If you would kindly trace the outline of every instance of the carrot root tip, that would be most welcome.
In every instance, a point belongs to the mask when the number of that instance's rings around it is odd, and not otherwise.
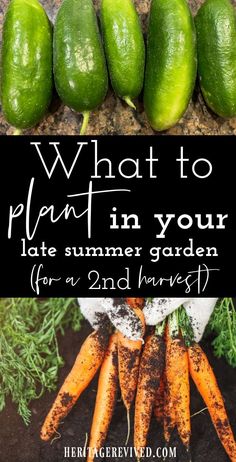
[[[61,434],[56,430],[54,430],[56,434],[54,438],[51,440],[50,445],[51,445],[57,440],[61,438]]]
[[[186,447],[186,454],[187,452],[189,462],[192,462],[191,453],[190,452],[190,448],[188,447]]]
[[[127,410],[127,435],[125,443],[125,446],[127,446],[130,436],[130,413],[128,408]]]
[[[208,407],[204,407],[204,408],[199,411],[198,411],[191,415],[191,419],[192,418],[202,413],[207,410],[208,410]]]
[[[83,452],[84,454],[87,448],[88,442],[88,434],[86,431],[85,439],[84,448],[83,447]]]

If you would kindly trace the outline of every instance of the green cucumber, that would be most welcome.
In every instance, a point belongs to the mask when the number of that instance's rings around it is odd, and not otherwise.
[[[135,107],[132,100],[140,94],[143,86],[145,59],[145,46],[139,18],[132,0],[102,0],[101,9],[101,22],[104,40],[105,49],[112,86],[116,94],[127,102],[131,107]]]
[[[154,130],[161,131],[165,130],[175,125],[186,111],[193,91],[196,79],[197,67],[196,34],[192,15],[186,0],[152,0],[149,22],[148,32],[147,55],[147,61],[144,90],[144,104],[147,116],[151,125]]]
[[[54,73],[56,89],[60,97],[64,103],[75,111],[83,113],[84,121],[80,134],[84,133],[88,122],[89,112],[93,110],[102,103],[106,95],[108,87],[108,78],[105,58],[98,27],[97,19],[92,0],[64,0],[57,15],[54,33]]]
[[[218,115],[224,117],[231,117],[236,116],[236,14],[232,4],[227,0],[207,0],[199,10],[196,19],[196,24],[198,44],[199,81],[203,96],[208,106]]]
[[[10,3],[6,13],[3,28],[3,37],[1,63],[1,100],[3,113],[7,121],[13,126],[20,130],[35,126],[42,118],[46,112],[51,101],[53,81],[52,74],[52,29],[48,18],[43,8],[37,0],[12,0]]]

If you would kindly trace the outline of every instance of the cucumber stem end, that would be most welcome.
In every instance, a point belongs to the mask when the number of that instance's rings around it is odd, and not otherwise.
[[[83,117],[83,121],[80,132],[80,135],[84,135],[86,132],[89,121],[90,116],[90,112],[89,111],[85,111],[82,113]]]
[[[136,110],[136,108],[135,104],[134,104],[129,96],[127,96],[122,99],[126,102],[128,106],[135,110]]]
[[[16,128],[13,133],[14,136],[18,136],[22,134],[22,130],[20,129],[18,129]]]

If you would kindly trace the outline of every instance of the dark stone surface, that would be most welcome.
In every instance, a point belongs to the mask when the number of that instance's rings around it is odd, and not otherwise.
[[[117,134],[122,134],[145,135],[154,133],[149,125],[143,109],[142,96],[137,103],[137,113],[129,108],[115,96],[110,89],[106,99],[101,107],[92,113],[87,132],[88,135]],[[184,134],[236,134],[236,118],[229,120],[224,120],[209,112],[203,101],[198,89],[196,89],[191,103],[185,115],[176,126],[164,133],[177,135]],[[35,128],[24,132],[25,134],[50,135],[60,134],[77,135],[80,129],[82,117],[61,104],[57,98],[54,97],[49,113],[39,125]],[[141,18],[144,32],[146,32],[147,20],[151,0],[134,0]],[[41,0],[51,20],[54,21],[57,10],[61,3],[61,0]],[[0,114],[0,134],[12,134],[13,130],[5,121],[1,112]],[[9,2],[9,0],[0,0],[0,34],[2,26],[3,16]],[[203,0],[190,0],[189,3],[194,15]],[[100,0],[95,0],[95,5],[99,11]],[[232,1],[236,4],[236,0]]]

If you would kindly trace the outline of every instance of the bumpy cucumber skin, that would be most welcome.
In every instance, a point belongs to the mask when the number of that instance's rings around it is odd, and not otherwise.
[[[147,50],[147,60],[144,89],[144,104],[147,116],[153,129],[157,131],[163,131],[175,125],[185,112],[188,106],[194,87],[196,79],[197,67],[196,35],[193,17],[187,4],[186,0],[152,0],[149,22]]]
[[[3,114],[8,122],[13,126],[19,129],[25,129],[35,126],[42,118],[45,114],[51,101],[53,84],[52,71],[52,28],[47,16],[43,8],[37,0],[12,0],[6,13],[3,28],[3,40],[1,62],[1,98]]]
[[[198,70],[201,89],[205,100],[208,106],[218,115],[224,117],[231,117],[236,116],[236,14],[232,4],[227,0],[207,0],[199,10],[195,20],[196,24],[198,44],[198,60],[199,66]]]
[[[143,35],[139,18],[132,0],[102,0],[101,9],[101,22],[104,40],[105,49],[112,86],[116,94],[122,98],[129,97],[132,99],[137,97],[142,90],[144,77],[145,55],[145,48]]]
[[[78,112],[90,111],[94,109],[102,103],[106,95],[108,87],[108,78],[104,52],[102,45],[97,22],[96,14],[91,0],[64,0],[61,6],[56,19],[54,34],[54,73],[56,88],[59,95],[63,102],[68,106]]]

